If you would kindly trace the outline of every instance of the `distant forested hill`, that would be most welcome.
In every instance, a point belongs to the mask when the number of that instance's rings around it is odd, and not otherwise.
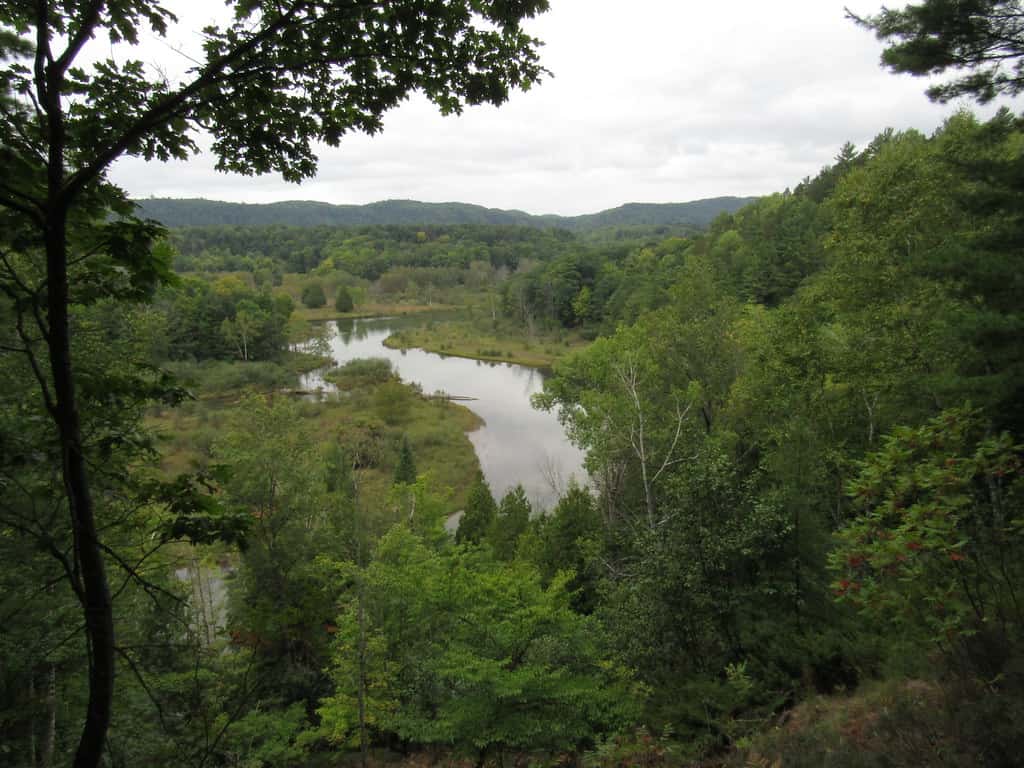
[[[295,201],[266,204],[245,204],[199,199],[178,199],[156,198],[138,201],[142,217],[156,219],[168,227],[285,225],[293,226],[434,225],[512,225],[542,227],[557,227],[578,231],[587,231],[608,227],[657,226],[686,226],[705,227],[720,213],[733,213],[756,198],[718,197],[683,203],[655,204],[631,203],[598,213],[572,217],[551,215],[535,216],[522,211],[493,209],[462,203],[426,203],[409,200],[388,200],[365,205],[333,205],[321,202]]]

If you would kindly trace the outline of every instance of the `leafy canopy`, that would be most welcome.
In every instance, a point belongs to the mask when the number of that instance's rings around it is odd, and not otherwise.
[[[356,604],[346,605],[338,619],[331,673],[337,692],[324,699],[318,712],[331,741],[350,742],[358,722],[358,656],[364,655],[367,721],[376,735],[391,734],[423,745],[452,745],[458,753],[484,755],[509,749],[573,749],[593,741],[596,735],[623,727],[635,718],[637,689],[628,671],[610,660],[602,646],[600,625],[572,611],[567,586],[571,573],[558,573],[546,587],[535,568],[521,561],[503,563],[479,548],[434,549],[401,524],[384,536],[369,567],[359,577],[365,597],[364,651],[359,651],[360,625]],[[351,563],[333,564],[340,573],[352,575]]]
[[[122,153],[153,159],[184,158],[198,150],[191,129],[199,125],[211,131],[219,169],[249,174],[277,172],[293,182],[312,175],[316,168],[314,141],[336,145],[347,132],[379,132],[383,114],[419,89],[445,113],[459,113],[464,104],[503,103],[512,88],[527,88],[542,77],[535,40],[521,29],[520,20],[547,10],[546,0],[509,3],[462,0],[442,4],[421,0],[382,4],[298,0],[282,3],[237,1],[232,23],[203,29],[203,57],[179,85],[155,76],[142,61],[121,53],[86,67],[73,66],[78,53],[91,42],[136,45],[145,29],[163,37],[176,18],[168,8],[143,0],[112,3],[53,3],[48,6],[45,47],[33,49],[38,23],[35,6],[7,3],[0,12],[0,91],[6,94],[0,125],[8,168],[35,172],[10,174],[4,182],[20,192],[37,192],[44,182],[35,148],[43,137],[36,111],[28,107],[32,96],[56,97],[47,90],[56,87],[67,104],[64,138],[69,149],[69,186],[85,184]],[[47,70],[41,82],[32,64],[33,55]],[[52,49],[58,38],[69,42],[63,51]]]

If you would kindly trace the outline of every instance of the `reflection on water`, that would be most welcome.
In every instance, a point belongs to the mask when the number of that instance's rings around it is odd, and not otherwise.
[[[583,453],[567,441],[564,430],[554,414],[535,410],[530,404],[530,396],[542,389],[543,377],[537,369],[505,363],[492,363],[429,353],[419,349],[393,350],[383,346],[383,340],[402,324],[396,317],[333,322],[328,324],[331,353],[338,364],[357,358],[380,357],[388,359],[404,381],[419,384],[425,393],[443,392],[455,396],[476,398],[463,404],[481,416],[486,425],[469,434],[486,478],[497,499],[518,482],[523,485],[530,499],[543,508],[550,508],[572,477],[584,484],[587,477],[582,467]],[[320,371],[302,377],[302,388],[332,390],[333,386],[324,381]]]

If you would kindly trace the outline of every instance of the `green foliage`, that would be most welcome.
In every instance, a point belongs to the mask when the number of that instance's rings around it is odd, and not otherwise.
[[[517,485],[506,493],[499,503],[498,508],[487,535],[487,540],[490,544],[496,557],[509,562],[515,558],[519,539],[528,529],[532,509],[522,485]]]
[[[411,278],[428,278],[437,283],[474,281],[478,276],[466,273],[476,261],[493,268],[515,269],[520,261],[548,260],[576,246],[576,239],[565,230],[535,229],[514,226],[444,225],[426,227],[426,241],[417,236],[423,229],[412,226],[364,226],[346,223],[335,226],[263,226],[253,221],[247,226],[231,226],[225,221],[219,225],[197,227],[179,223],[169,234],[177,249],[174,264],[179,271],[223,272],[234,271],[256,272],[262,269],[316,274],[326,280],[329,273],[337,274],[348,287],[364,281],[376,281],[388,272],[404,287]],[[189,201],[165,201],[181,207]]]
[[[132,664],[147,671],[149,681],[181,666],[191,669],[207,663],[197,648],[174,573],[177,552],[189,550],[186,541],[236,541],[244,537],[250,518],[218,502],[212,478],[192,474],[169,478],[154,471],[155,442],[142,417],[155,400],[168,407],[181,401],[181,394],[155,366],[152,353],[164,329],[159,315],[150,308],[107,299],[74,308],[74,353],[79,356],[79,417],[86,436],[82,447],[90,464],[102,468],[93,486],[102,510],[104,551],[117,596],[119,638],[125,653],[116,671],[123,684],[110,749],[125,755],[123,736],[138,737],[140,743],[128,750],[127,762],[158,763],[168,754],[168,740],[155,718],[152,701],[133,679]],[[61,478],[60,447],[26,353],[0,355],[0,487],[4,488],[0,514],[0,610],[5,618],[0,630],[0,652],[6,660],[0,674],[0,725],[5,735],[0,761],[28,766],[32,740],[37,744],[37,761],[47,756],[53,765],[72,763],[89,697],[90,644],[82,627],[82,572],[63,568],[74,547],[75,530],[67,511],[67,489]],[[18,343],[11,304],[0,298],[0,334],[4,345]],[[46,352],[34,341],[26,349],[41,363]],[[160,689],[157,700],[168,703]],[[176,710],[188,717],[186,706]]]
[[[165,334],[158,347],[162,358],[172,360],[240,359],[245,361],[279,359],[287,348],[286,327],[292,312],[292,302],[286,297],[275,297],[264,291],[255,291],[238,276],[230,275],[211,280],[188,278],[176,286],[162,289],[156,297],[155,308],[164,318]]]
[[[542,230],[558,229],[597,233],[599,237],[630,235],[633,230],[645,235],[653,231],[659,234],[670,228],[686,229],[705,226],[723,211],[731,212],[749,202],[752,198],[720,197],[686,203],[652,204],[630,204],[595,214],[571,217],[549,215],[535,216],[519,211],[507,211],[461,203],[428,203],[406,200],[391,200],[356,206],[291,201],[267,204],[244,204],[198,199],[151,198],[137,201],[145,218],[156,219],[171,228],[220,229],[233,224],[236,233],[243,228],[283,229],[340,227],[370,229],[408,230],[415,239],[421,232],[428,241],[438,230],[459,232],[471,227],[477,229],[489,228],[506,233],[514,229],[536,228]],[[242,248],[239,253],[256,249]]]
[[[304,286],[302,292],[302,304],[308,308],[319,308],[326,305],[326,298],[322,283],[317,281],[313,281]]]
[[[456,532],[456,543],[479,544],[489,535],[497,515],[497,506],[491,492],[490,488],[481,473],[470,490],[463,514]]]
[[[560,573],[571,574],[566,584],[572,593],[572,603],[575,610],[585,614],[590,613],[597,607],[600,570],[595,562],[602,553],[604,533],[603,524],[594,499],[589,491],[573,483],[561,497],[550,514],[537,519],[538,541],[529,557],[536,565],[546,583]]]
[[[416,466],[414,460],[411,448],[407,437],[403,436],[398,460],[394,474],[394,482],[397,484],[411,484],[416,482],[417,476]]]
[[[263,710],[256,708],[245,713],[225,731],[226,737],[219,750],[228,765],[250,768],[288,768],[309,765],[309,747],[301,735],[308,726],[306,713],[302,704],[294,704],[286,708]]]
[[[340,312],[346,313],[352,311],[354,307],[354,302],[351,294],[348,288],[343,285],[339,285],[336,291],[334,303],[335,309]]]
[[[793,294],[803,280],[822,267],[824,259],[821,237],[825,230],[825,218],[810,194],[777,194],[764,197],[729,216],[718,217],[707,236],[694,247],[697,252],[705,251],[717,271],[737,295],[744,299],[769,306],[776,306]]]
[[[169,13],[128,3],[89,17],[67,3],[37,17],[18,6],[0,16],[0,152],[8,172],[1,195],[0,350],[0,627],[3,757],[26,754],[59,690],[57,753],[36,762],[90,764],[71,755],[80,712],[89,711],[93,765],[105,743],[111,764],[306,765],[330,744],[353,746],[365,724],[374,743],[447,749],[485,761],[511,751],[592,752],[596,763],[708,759],[735,745],[763,744],[750,734],[809,692],[849,689],[877,671],[941,657],[959,716],[929,682],[869,701],[871,706],[760,754],[790,762],[1012,764],[1021,754],[1021,449],[1012,436],[1024,427],[1022,122],[1005,110],[986,123],[958,113],[932,136],[885,131],[860,152],[848,143],[817,177],[741,208],[707,200],[700,215],[727,208],[702,235],[630,228],[662,225],[664,209],[633,206],[597,218],[620,230],[587,238],[556,230],[423,224],[424,207],[396,201],[361,213],[399,218],[413,226],[213,228],[175,232],[176,252],[104,182],[105,168],[123,153],[159,159],[190,154],[189,126],[210,126],[221,168],[300,179],[315,171],[312,142],[380,128],[381,114],[418,87],[446,113],[476,102],[499,103],[543,74],[521,22],[547,5],[464,2],[243,7],[228,26],[206,30],[204,58],[182,85],[147,81],[142,65],[118,55],[83,69],[71,61],[106,26],[115,48],[147,27],[162,35]],[[140,424],[148,402],[182,399],[160,364],[208,392],[283,386],[288,317],[300,292],[305,305],[351,311],[354,297],[430,303],[471,296],[470,324],[485,318],[496,337],[465,340],[465,350],[507,358],[509,327],[554,358],[578,334],[606,336],[559,366],[537,403],[558,410],[573,440],[586,450],[595,492],[571,487],[548,518],[535,519],[521,486],[496,503],[482,479],[471,490],[454,547],[442,526],[458,506],[430,477],[470,477],[473,456],[437,449],[438,422],[462,441],[469,417],[449,404],[426,402],[382,361],[354,361],[334,373],[351,411],[277,399],[242,398],[224,419],[199,402],[172,418],[193,419],[201,461],[225,464],[226,475],[160,475],[152,465],[157,445]],[[894,68],[922,73],[960,62],[978,68],[933,96],[1019,91],[1019,30],[1001,28],[1009,2],[928,2],[866,21],[895,45],[885,55]],[[246,540],[225,608],[188,593],[160,545],[218,547]],[[119,652],[115,729],[106,734],[104,704]],[[286,205],[298,224],[342,214]],[[176,281],[170,263],[186,269],[237,273]],[[103,568],[117,569],[115,626]],[[441,216],[481,217],[481,211],[446,205]],[[89,636],[67,635],[87,608]],[[226,618],[232,650],[216,632]]]
[[[285,703],[312,699],[321,690],[327,638],[323,628],[333,617],[331,592],[313,562],[317,554],[347,554],[352,500],[343,492],[328,492],[323,461],[316,452],[316,442],[298,413],[299,404],[287,399],[247,397],[231,417],[222,438],[214,446],[214,458],[232,468],[224,489],[228,502],[247,511],[252,520],[248,543],[231,602],[232,631],[252,646],[265,681],[274,680],[275,695]]]
[[[406,525],[412,533],[435,546],[448,542],[449,536],[444,526],[453,509],[450,489],[439,488],[428,474],[419,474],[413,483],[392,484],[388,498],[388,504],[396,514],[390,520]]]
[[[373,397],[374,406],[378,416],[388,424],[394,426],[402,423],[407,419],[412,405],[411,401],[416,395],[410,387],[398,381],[393,380],[384,382],[376,387]]]
[[[531,87],[545,74],[536,54],[540,42],[524,32],[521,22],[548,9],[545,0],[509,3],[471,0],[441,5],[416,2],[381,8],[313,1],[277,7],[235,2],[223,25],[209,24],[202,31],[201,61],[175,81],[157,76],[130,51],[143,37],[164,37],[177,17],[160,5],[133,0],[112,4],[5,5],[0,15],[0,155],[6,177],[0,195],[4,351],[27,359],[49,429],[35,431],[36,452],[63,477],[50,497],[55,516],[28,540],[45,538],[81,604],[86,632],[87,705],[73,761],[78,768],[94,768],[105,758],[113,714],[120,620],[116,622],[106,561],[119,559],[111,521],[122,519],[121,503],[134,513],[130,480],[150,446],[137,427],[137,410],[167,386],[160,376],[136,375],[137,358],[124,355],[121,369],[91,365],[105,356],[71,316],[106,301],[135,302],[149,299],[160,284],[173,282],[168,251],[154,247],[162,227],[135,217],[123,192],[106,181],[108,167],[125,155],[151,160],[184,159],[199,149],[193,138],[200,127],[210,134],[218,170],[254,174],[275,172],[294,182],[316,173],[315,142],[336,145],[349,131],[378,132],[384,113],[419,91],[445,114],[459,113],[465,104],[503,104],[512,89]],[[203,328],[248,361],[251,339],[276,313],[255,302]],[[241,504],[278,499],[273,468],[229,438],[226,451],[262,472],[259,480],[234,476],[231,492]],[[257,510],[263,543],[288,530],[287,516]],[[305,663],[311,656],[288,641],[285,655]],[[273,561],[277,552],[253,546],[253,561]],[[28,502],[44,497],[32,482]],[[287,572],[277,561],[267,571]]]
[[[394,381],[398,378],[390,361],[385,358],[361,358],[348,361],[343,365],[327,372],[323,377],[328,381],[336,385],[339,389],[346,390],[374,387],[389,381]]]
[[[209,544],[220,542],[245,548],[246,535],[251,525],[251,517],[243,510],[227,508],[212,495],[217,489],[213,477],[200,473],[180,475],[172,481],[151,480],[140,485],[140,497],[162,510],[154,518],[161,536],[165,541],[187,541],[193,544]]]
[[[1014,517],[1017,491],[992,481],[988,469],[1019,456],[1012,437],[986,438],[973,426],[947,456],[935,446],[958,441],[917,434],[949,406],[973,401],[983,421],[1018,431],[1021,420],[1019,314],[1009,293],[1020,290],[1021,194],[1009,175],[1020,166],[1020,123],[1004,111],[986,124],[959,113],[932,136],[886,131],[861,152],[845,146],[835,164],[791,194],[772,196],[715,222],[708,234],[677,250],[641,249],[628,257],[648,275],[674,276],[661,305],[558,365],[537,403],[559,411],[572,439],[584,448],[606,530],[577,553],[562,541],[570,561],[602,564],[593,603],[618,651],[652,689],[645,720],[657,732],[667,725],[694,748],[693,759],[743,739],[781,703],[779,691],[839,690],[882,668],[906,668],[941,642],[950,668],[993,679],[1012,670],[1019,656],[1019,620],[1012,596],[1021,580]],[[538,563],[553,559],[544,537],[558,517],[539,525],[519,551]],[[880,500],[915,489],[897,515]],[[904,551],[910,535],[930,552],[919,558]],[[612,263],[604,270],[625,285],[626,270]],[[845,490],[871,488],[871,504]],[[833,585],[828,563],[841,570]],[[912,434],[922,449],[905,447]]]
[[[266,392],[286,388],[293,385],[295,380],[294,372],[276,362],[251,361],[243,365],[221,360],[204,360],[199,362],[183,361],[172,361],[164,364],[165,369],[181,384],[198,393],[207,394],[217,394],[249,389]]]
[[[963,409],[946,412],[918,428],[900,427],[886,437],[880,450],[869,455],[848,491],[855,500],[856,517],[839,532],[839,544],[829,560],[839,578],[833,585],[840,599],[851,603],[873,622],[891,622],[905,632],[921,631],[941,646],[958,651],[961,643],[980,633],[1001,635],[1001,644],[1020,642],[1022,617],[1016,603],[1016,589],[1023,575],[1020,571],[1024,526],[1021,492],[1022,448],[1013,444],[1008,434],[989,436],[977,415]],[[982,663],[999,665],[999,659],[990,657]]]
[[[391,733],[418,744],[450,744],[463,754],[484,756],[516,749],[573,750],[592,742],[597,732],[608,732],[629,724],[636,711],[628,675],[601,655],[598,625],[572,612],[563,578],[543,589],[537,572],[523,563],[503,564],[489,558],[482,550],[432,550],[405,528],[397,527],[381,540],[374,560],[363,577],[365,620],[368,717],[376,733]],[[359,636],[358,614],[353,605],[340,618],[332,672],[339,694],[325,699],[319,712],[334,739],[350,739],[357,722],[352,681],[358,676],[354,639]]]

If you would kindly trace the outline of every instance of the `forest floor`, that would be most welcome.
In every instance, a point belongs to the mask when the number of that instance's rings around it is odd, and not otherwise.
[[[394,349],[420,348],[435,353],[495,362],[505,362],[540,368],[549,368],[566,356],[586,347],[590,343],[577,334],[564,331],[560,336],[551,334],[538,334],[532,339],[524,332],[482,331],[479,323],[468,320],[455,320],[446,322],[428,323],[422,327],[405,329],[394,333],[385,340],[385,345]]]
[[[816,768],[827,765],[836,768],[881,768],[885,766],[929,766],[955,768],[1010,764],[995,756],[1005,754],[1005,747],[1019,740],[1020,727],[1011,713],[1020,713],[1016,690],[985,690],[963,682],[897,678],[866,683],[853,691],[813,696],[784,713],[771,725],[743,741],[720,765],[724,768],[738,768],[784,766],[788,768]]]

